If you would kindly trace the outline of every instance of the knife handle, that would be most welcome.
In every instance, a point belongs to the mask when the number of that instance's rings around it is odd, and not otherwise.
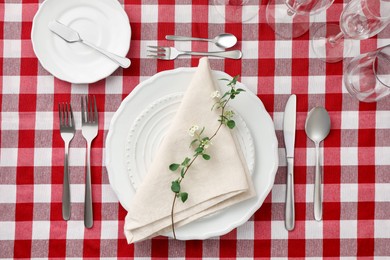
[[[294,229],[295,225],[295,217],[294,186],[294,173],[293,169],[294,165],[294,158],[287,158],[287,182],[286,193],[285,214],[285,226],[288,231],[292,231]]]
[[[119,56],[115,54],[105,50],[87,41],[83,40],[82,42],[86,45],[96,50],[113,61],[115,62],[123,68],[127,68],[131,65],[131,61],[127,58],[125,57]]]

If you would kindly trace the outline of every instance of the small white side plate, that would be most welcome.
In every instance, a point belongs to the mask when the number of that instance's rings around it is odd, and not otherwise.
[[[41,64],[45,69],[59,79],[73,83],[93,83],[110,75],[118,68],[117,64],[101,54],[79,42],[75,43],[68,43],[50,31],[48,27],[49,22],[57,20],[77,31],[82,38],[104,49],[121,56],[126,56],[130,47],[131,30],[128,17],[120,4],[117,0],[45,0],[34,17],[31,35],[33,49]]]

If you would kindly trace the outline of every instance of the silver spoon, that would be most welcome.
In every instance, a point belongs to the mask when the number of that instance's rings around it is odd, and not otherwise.
[[[314,216],[315,220],[320,221],[322,218],[322,193],[321,189],[322,175],[322,169],[320,166],[320,155],[319,146],[320,142],[326,138],[329,133],[331,127],[329,114],[325,108],[321,107],[314,107],[309,113],[306,120],[305,127],[305,131],[308,137],[315,143],[316,159],[315,174],[314,197]]]
[[[205,41],[214,43],[217,46],[221,48],[230,48],[234,46],[237,42],[237,38],[232,34],[226,33],[222,33],[211,39],[181,36],[171,35],[166,35],[166,40],[188,41],[194,41],[192,40],[201,41]]]

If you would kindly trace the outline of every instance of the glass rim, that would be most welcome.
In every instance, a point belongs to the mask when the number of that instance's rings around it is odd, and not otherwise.
[[[384,81],[380,79],[378,75],[377,70],[375,65],[378,59],[379,54],[382,53],[383,50],[390,48],[390,44],[389,44],[382,47],[377,50],[375,56],[373,64],[372,62],[373,71],[377,80],[384,86],[390,89],[390,84],[388,83],[382,82]]]
[[[297,11],[289,4],[288,5],[288,0],[286,0],[284,1],[287,7],[292,11],[299,15],[314,15],[319,13],[327,9],[332,5],[335,0],[332,0],[330,1],[325,5],[314,11],[307,12]]]
[[[373,13],[371,9],[369,4],[366,2],[369,0],[363,0],[362,2],[366,4],[368,12],[374,17],[378,19],[379,20],[384,21],[388,20],[389,23],[390,21],[390,13],[389,11],[389,15],[385,16],[386,17],[380,16],[378,16]],[[388,0],[379,0],[379,2],[389,2],[390,5],[390,1]]]

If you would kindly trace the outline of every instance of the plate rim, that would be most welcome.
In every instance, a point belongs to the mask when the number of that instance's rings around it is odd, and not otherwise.
[[[34,35],[38,29],[37,28],[37,19],[39,19],[45,7],[49,3],[53,1],[59,1],[57,0],[45,0],[41,5],[40,3],[38,10],[35,14],[32,21],[32,26],[30,35],[33,51],[35,55],[42,67],[52,75],[60,80],[68,82],[72,84],[91,84],[99,81],[109,76],[119,68],[119,64],[114,66],[112,71],[107,69],[108,72],[99,77],[94,78],[90,80],[73,80],[69,79],[65,76],[60,75],[56,72],[53,73],[49,68],[48,64],[40,59],[37,53],[36,46],[37,43],[34,40]],[[111,2],[113,7],[118,8],[118,12],[120,10],[126,21],[126,26],[128,27],[129,35],[128,46],[126,46],[126,52],[117,54],[120,55],[126,56],[130,49],[132,32],[129,18],[127,14],[122,6],[119,1],[113,0],[112,1],[102,0],[107,2]],[[100,0],[87,1],[92,4],[96,1],[102,1]]]
[[[274,162],[271,168],[271,180],[264,191],[265,196],[256,201],[257,203],[249,208],[245,216],[240,217],[235,221],[227,225],[223,230],[210,232],[205,232],[196,236],[196,237],[184,234],[180,234],[178,238],[180,240],[191,240],[193,239],[202,240],[217,236],[223,235],[240,226],[249,220],[252,215],[259,209],[264,202],[272,188],[274,184],[276,173],[279,166],[278,141],[276,136],[275,127],[271,117],[265,109],[264,105],[254,92],[250,92],[251,99],[255,98],[267,116],[267,120],[272,126],[273,138],[273,154]],[[105,161],[107,172],[108,173],[112,167],[110,155],[107,148],[112,145],[110,145],[113,134],[116,132],[114,126],[118,118],[123,112],[127,103],[142,89],[145,84],[150,84],[160,77],[172,74],[176,74],[182,72],[191,72],[195,71],[196,67],[182,67],[169,70],[162,71],[153,75],[149,78],[139,83],[122,101],[119,107],[111,119],[108,130],[105,143]],[[119,200],[116,189],[111,184],[113,179],[113,175],[108,174],[109,183],[122,207],[126,210],[126,208]],[[215,72],[231,76],[225,72],[216,70],[212,70]],[[169,233],[164,236],[172,237],[173,236]],[[245,85],[240,82],[243,86],[247,88]],[[253,200],[252,199],[246,200],[248,201]]]

